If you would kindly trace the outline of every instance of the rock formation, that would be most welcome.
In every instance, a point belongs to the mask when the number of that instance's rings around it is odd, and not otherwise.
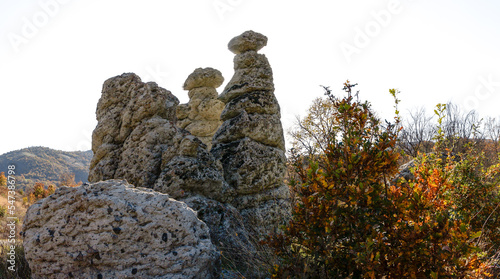
[[[288,214],[290,208],[289,203],[289,190],[283,181],[286,168],[286,161],[283,131],[280,119],[280,108],[274,93],[272,70],[265,55],[256,52],[267,44],[267,39],[264,35],[251,31],[247,31],[231,40],[228,46],[231,51],[236,54],[234,61],[235,74],[225,88],[219,99],[227,103],[221,115],[223,123],[214,136],[213,141],[212,154],[223,163],[225,181],[236,190],[237,196],[231,203],[238,209],[244,218],[259,235],[264,235],[275,230],[277,226]]]
[[[216,88],[220,86],[224,80],[220,71],[210,68],[199,68],[189,75],[183,86],[184,90],[189,90],[188,94],[190,99],[189,103],[185,104],[179,105],[177,111],[177,115],[178,119],[177,126],[185,129],[198,138],[207,145],[207,149],[210,150],[212,145],[212,138],[215,133],[221,124],[220,115],[224,107],[224,103],[217,99],[218,95]]]
[[[415,166],[415,160],[412,160],[404,164],[399,167],[399,171],[395,178],[393,180],[394,183],[398,181],[400,179],[404,179],[409,182],[415,180],[415,177],[413,173],[412,174],[412,170]]]
[[[248,278],[260,278],[259,267],[264,267],[262,259],[255,257],[259,248],[253,243],[274,230],[290,214],[289,191],[283,180],[286,169],[285,146],[280,117],[280,108],[274,93],[272,70],[265,56],[256,52],[267,44],[267,38],[261,34],[248,31],[230,41],[229,49],[235,53],[235,74],[217,100],[217,89],[223,82],[221,72],[210,68],[196,69],[187,79],[183,88],[189,91],[190,103],[180,106],[177,98],[153,82],[143,83],[137,75],[128,73],[105,80],[96,112],[98,123],[92,135],[92,149],[94,156],[90,164],[89,181],[95,183],[75,188],[60,188],[54,195],[38,202],[29,209],[25,219],[24,236],[26,256],[37,278],[212,278],[218,271],[219,259],[212,244],[219,250],[224,260],[245,271]]]
[[[96,182],[108,179],[125,179],[130,183],[139,187],[151,188],[159,192],[168,194],[179,201],[183,201],[199,213],[199,218],[209,226],[211,238],[224,255],[238,262],[243,250],[252,253],[256,249],[250,241],[250,237],[240,213],[232,205],[226,204],[234,199],[235,191],[224,181],[222,164],[211,155],[201,141],[187,131],[175,126],[175,116],[171,112],[176,110],[177,99],[166,90],[158,87],[155,83],[142,83],[136,74],[124,74],[107,80],[104,84],[102,95],[97,107],[97,116],[98,124],[93,134],[92,148],[95,154],[90,167],[89,182]],[[201,84],[210,85],[206,79],[188,78],[187,88]],[[211,83],[211,90],[207,87],[193,87],[202,91],[215,92],[214,86],[222,82]],[[140,107],[150,103],[149,109],[145,110]],[[133,113],[135,117],[125,117]],[[154,103],[162,103],[163,107]]]
[[[155,82],[143,83],[136,74],[124,74],[105,81],[101,97],[98,103],[96,112],[98,124],[93,133],[92,140],[92,148],[94,155],[90,165],[89,182],[96,182],[109,179],[125,179],[130,183],[138,187],[150,188],[163,193],[168,193],[172,198],[180,199],[199,194],[223,202],[231,200],[234,195],[234,190],[227,185],[222,176],[222,167],[206,149],[201,141],[187,132],[175,126],[178,99],[168,91],[159,87]]]
[[[37,202],[29,208],[24,221],[24,249],[34,278],[216,278],[219,271],[216,264],[220,255],[210,240],[208,227],[196,217],[196,212],[182,203],[150,189],[138,188],[119,180],[106,181],[74,188],[64,187],[60,188],[50,197]]]

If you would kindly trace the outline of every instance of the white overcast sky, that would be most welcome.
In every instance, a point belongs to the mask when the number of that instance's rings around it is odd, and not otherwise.
[[[275,93],[280,103],[284,128],[288,129],[297,114],[303,115],[313,99],[324,94],[319,84],[329,86],[336,92],[341,92],[342,84],[346,79],[359,83],[360,96],[372,102],[374,109],[384,118],[392,118],[393,104],[387,89],[396,88],[401,91],[401,111],[425,105],[430,112],[435,103],[453,101],[467,108],[474,108],[483,115],[500,116],[500,1],[389,0],[343,1],[197,0],[170,1],[162,0],[58,0],[22,1],[0,0],[0,55],[1,121],[0,154],[30,146],[45,146],[61,150],[89,150],[92,131],[96,125],[95,110],[104,80],[126,72],[135,72],[145,81],[154,81],[177,96],[182,104],[188,101],[187,92],[182,90],[182,85],[188,75],[197,67],[211,67],[221,70],[227,83],[233,73],[233,55],[226,47],[229,40],[247,30],[253,30],[268,36],[268,46],[261,50],[268,58],[274,71]]]

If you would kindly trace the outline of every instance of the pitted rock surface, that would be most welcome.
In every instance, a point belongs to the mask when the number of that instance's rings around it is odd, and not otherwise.
[[[184,90],[189,90],[188,94],[190,99],[189,103],[185,104],[179,105],[177,112],[178,121],[177,125],[181,128],[188,130],[191,134],[197,137],[207,145],[207,149],[210,150],[212,146],[212,138],[215,133],[222,123],[220,120],[221,113],[224,108],[224,103],[217,99],[218,95],[216,88],[220,86],[224,80],[220,71],[210,68],[199,68],[189,75],[184,85]]]
[[[247,137],[268,146],[276,147],[282,150],[285,150],[283,132],[279,114],[264,114],[254,113],[248,114],[244,109],[240,114],[224,122],[220,129],[219,129],[215,135],[219,143],[227,143],[236,141]]]
[[[249,138],[244,138],[233,142],[224,144],[218,143],[212,150],[214,156],[221,159],[224,170],[224,176],[227,183],[235,189],[239,196],[253,194],[263,194],[267,189],[276,188],[284,183],[278,183],[284,179],[286,159],[284,152],[278,148],[265,145]],[[243,205],[238,204],[237,208]]]
[[[210,233],[207,225],[196,217],[196,213],[184,203],[172,199],[165,195],[146,188],[136,188],[122,180],[110,180],[73,188],[61,187],[51,196],[36,203],[28,209],[23,226],[25,252],[34,278],[207,278],[217,278],[219,271],[216,264],[219,260],[219,253],[210,240]]]
[[[289,190],[283,181],[286,168],[285,146],[282,126],[280,119],[280,108],[274,94],[274,87],[272,69],[265,55],[256,52],[267,44],[267,39],[264,35],[251,31],[247,31],[231,40],[228,45],[230,50],[235,53],[234,64],[235,73],[219,97],[226,105],[220,117],[224,122],[214,136],[211,152],[223,164],[225,181],[237,192],[236,198],[231,202],[240,212],[245,220],[257,234],[262,236],[275,231],[280,223],[285,221],[290,211]]]

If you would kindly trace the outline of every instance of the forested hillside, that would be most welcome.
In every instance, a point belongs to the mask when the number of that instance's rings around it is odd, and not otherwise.
[[[92,151],[81,151],[69,152],[56,150],[44,147],[30,147],[24,149],[13,151],[0,155],[0,172],[7,172],[8,165],[16,165],[16,179],[17,177],[16,188],[21,189],[32,186],[37,182],[42,182],[47,185],[51,184],[58,186],[62,174],[75,174],[75,182],[87,182],[89,165],[93,155]]]

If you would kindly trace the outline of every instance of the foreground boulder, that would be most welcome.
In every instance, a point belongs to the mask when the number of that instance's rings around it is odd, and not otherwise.
[[[239,210],[245,221],[259,235],[266,235],[276,230],[280,222],[284,221],[290,212],[289,189],[283,182],[286,169],[285,144],[282,125],[280,119],[280,108],[274,93],[274,87],[272,70],[266,56],[256,52],[267,44],[267,36],[251,31],[247,31],[229,41],[228,48],[235,54],[234,63],[235,73],[219,98],[227,104],[221,114],[221,119],[223,123],[214,136],[211,152],[223,164],[225,181],[236,191],[236,197],[231,203]]]
[[[196,217],[196,213],[184,203],[171,199],[167,195],[143,188],[136,188],[122,180],[110,180],[74,188],[61,187],[53,195],[36,203],[28,209],[23,227],[25,253],[34,278],[217,278],[219,272],[218,268],[219,254],[210,239],[208,226]]]

